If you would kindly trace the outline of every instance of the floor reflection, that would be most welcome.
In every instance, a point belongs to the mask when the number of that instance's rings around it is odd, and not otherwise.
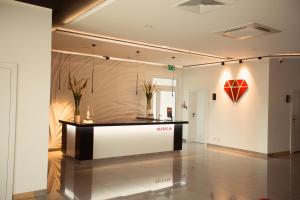
[[[107,161],[100,161],[89,163],[78,164],[71,160],[62,158],[61,153],[57,152],[49,152],[49,158],[48,199],[96,200],[107,199],[155,199],[159,200],[170,199],[232,200],[258,200],[262,198],[267,198],[273,200],[277,200],[300,199],[300,155],[295,155],[291,158],[274,158],[266,159],[256,158],[220,150],[206,148],[205,146],[198,144],[189,144],[184,146],[184,150],[180,153],[165,155],[159,155],[151,157],[144,157]]]
[[[151,192],[163,189],[172,188],[170,187],[184,185],[184,179],[185,175],[182,169],[182,163],[180,159],[175,157],[162,158],[158,164],[156,160],[140,158],[129,161],[124,161],[111,164],[110,162],[100,163],[76,164],[75,162],[68,159],[63,159],[61,162],[61,173],[60,192],[70,199],[84,199],[89,200],[110,199],[120,197],[131,196],[129,195],[144,193],[149,191]]]

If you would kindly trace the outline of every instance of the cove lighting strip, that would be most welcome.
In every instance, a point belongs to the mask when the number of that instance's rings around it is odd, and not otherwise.
[[[99,55],[84,53],[83,53],[68,51],[53,49],[52,48],[52,52],[67,54],[76,55],[91,57],[93,57],[98,58],[105,59],[108,57]],[[136,60],[128,59],[121,58],[109,57],[110,60],[113,60],[126,62],[139,63],[152,65],[161,66],[167,66],[167,64],[156,63],[154,62],[140,61]],[[174,67],[182,68],[182,66],[176,66]]]
[[[99,0],[97,1],[96,1],[86,6],[70,16],[69,16],[65,19],[64,19],[63,23],[66,24],[67,24],[87,13],[90,11],[90,12],[96,7],[104,3],[106,1],[104,0]]]
[[[117,44],[130,46],[144,48],[174,53],[179,53],[193,55],[197,56],[213,58],[223,60],[227,60],[232,58],[230,58],[217,56],[216,55],[206,54],[198,52],[181,49],[165,46],[161,46],[153,44],[148,43],[144,43],[130,40],[128,40],[112,37],[101,35],[89,33],[71,29],[61,28],[61,27],[54,30],[59,34],[62,34],[70,36],[78,37],[88,39]]]

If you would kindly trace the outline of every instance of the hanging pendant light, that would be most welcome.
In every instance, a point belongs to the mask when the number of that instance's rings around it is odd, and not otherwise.
[[[58,86],[59,92],[61,88],[61,66],[59,66],[59,75]]]
[[[72,77],[71,76],[71,56],[70,54],[69,61],[69,71],[68,78]],[[68,86],[68,90],[71,90],[70,85],[69,83]]]
[[[137,51],[136,50],[137,62],[138,60],[137,64],[137,68],[136,81],[136,95],[138,95],[138,89],[139,75],[139,53],[141,52]]]
[[[91,86],[91,92],[93,95],[94,91],[94,65],[95,57],[93,57],[92,65],[91,78],[91,83],[92,81]],[[96,44],[92,44],[93,53],[95,56],[95,50]]]
[[[174,95],[173,96],[174,91],[174,78],[175,68],[172,70],[172,98]],[[175,58],[173,55],[172,60],[173,58],[173,62],[172,62],[174,66],[175,67],[174,62]]]

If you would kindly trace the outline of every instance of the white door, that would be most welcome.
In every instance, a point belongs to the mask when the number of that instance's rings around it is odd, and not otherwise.
[[[292,90],[292,106],[291,125],[291,153],[298,152],[300,152],[300,92],[296,90]]]
[[[188,136],[190,141],[202,143],[206,143],[206,127],[207,129],[206,123],[207,117],[208,97],[208,93],[205,91],[201,91],[197,92],[190,92],[189,95],[189,108],[188,106],[189,114],[189,126],[188,130],[189,130]]]
[[[0,135],[0,181],[0,199],[3,200],[7,199],[12,200],[12,191],[13,169],[13,161],[14,149],[12,149],[14,143],[15,119],[15,114],[16,82],[16,69],[13,65],[0,63],[0,95],[1,93],[0,102],[0,124],[1,128]]]

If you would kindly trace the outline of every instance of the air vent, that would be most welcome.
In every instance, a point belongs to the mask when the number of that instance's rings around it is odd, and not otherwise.
[[[256,23],[252,23],[250,24],[245,25],[238,27],[232,28],[224,31],[220,31],[216,32],[216,33],[226,37],[236,39],[241,39],[239,40],[245,39],[252,38],[268,34],[277,33],[282,31],[280,31],[275,29],[267,26]]]
[[[217,8],[221,8],[227,5],[230,5],[234,3],[239,0],[185,0],[180,2],[175,5],[174,6],[185,11],[191,12],[197,14],[204,14],[217,9]]]
[[[182,3],[181,3],[177,6],[193,6],[208,5],[224,5],[223,3],[215,0],[190,0],[186,1]]]

